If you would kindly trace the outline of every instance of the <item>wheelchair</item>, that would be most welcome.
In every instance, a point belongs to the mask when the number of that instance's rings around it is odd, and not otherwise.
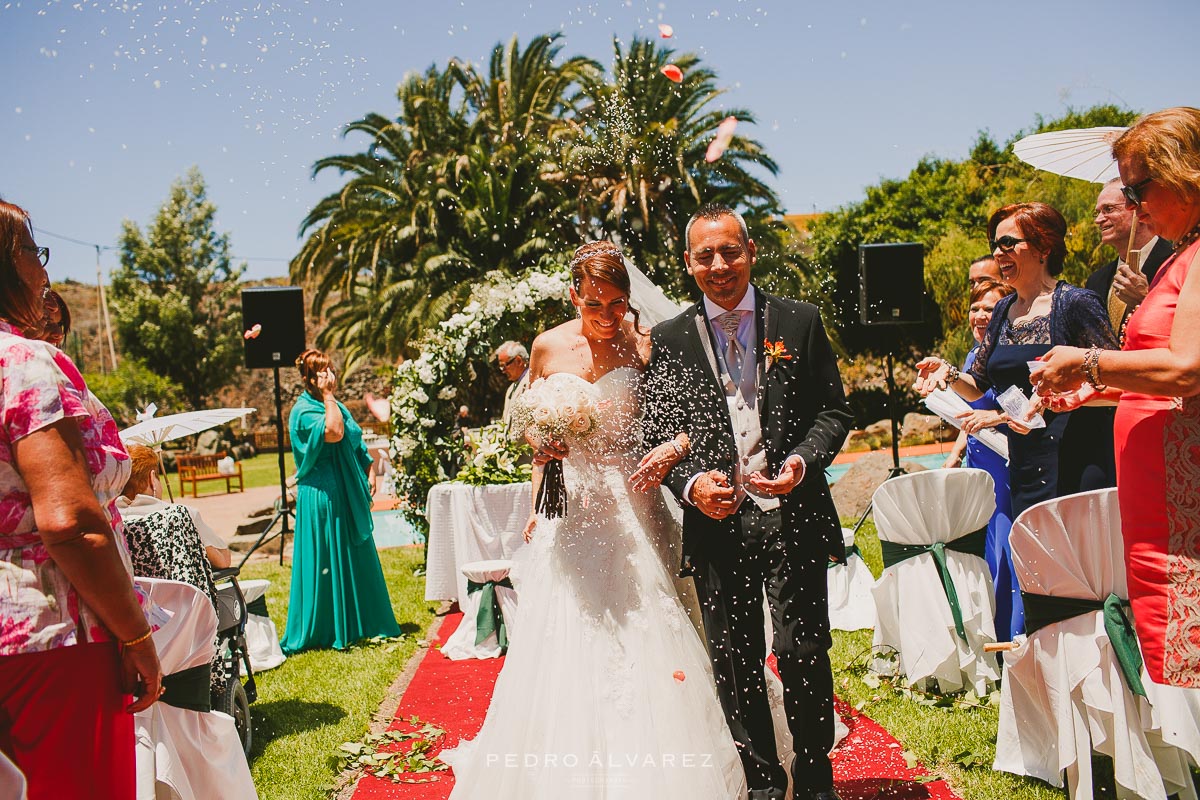
[[[214,686],[212,694],[212,709],[232,716],[245,753],[249,756],[253,738],[249,707],[257,698],[257,691],[246,640],[247,605],[237,578],[240,571],[236,566],[212,571],[212,577],[216,588],[215,601],[218,619],[217,636],[217,653],[224,670],[224,675],[220,686]],[[246,682],[242,683],[243,668]]]

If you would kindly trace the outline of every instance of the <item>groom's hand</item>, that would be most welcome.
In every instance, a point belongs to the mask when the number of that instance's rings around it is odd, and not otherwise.
[[[759,491],[769,496],[777,496],[789,494],[803,479],[806,471],[804,460],[798,456],[792,455],[786,460],[778,475],[775,479],[769,479],[757,472],[749,476],[748,482]]]
[[[692,485],[690,501],[705,514],[711,518],[720,520],[725,518],[735,511],[735,492],[726,475],[720,471],[712,470],[699,476]]]

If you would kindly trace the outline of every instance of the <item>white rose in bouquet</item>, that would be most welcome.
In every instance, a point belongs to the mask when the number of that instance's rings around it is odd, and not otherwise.
[[[592,418],[586,413],[578,412],[572,416],[569,425],[569,429],[571,433],[577,436],[581,436],[589,432],[592,426]]]

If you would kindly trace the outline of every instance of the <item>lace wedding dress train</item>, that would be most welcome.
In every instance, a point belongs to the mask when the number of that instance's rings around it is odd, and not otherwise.
[[[678,594],[668,565],[677,563],[677,531],[661,494],[632,492],[627,481],[638,462],[637,420],[640,371],[623,367],[590,384],[575,375],[555,374],[546,379],[579,383],[600,409],[598,430],[573,447],[563,466],[569,507],[561,519],[539,518],[532,542],[518,553],[511,576],[520,594],[518,637],[511,645],[480,735],[441,755],[456,775],[452,800],[613,800],[617,798],[669,800],[739,800],[747,794],[743,771],[712,682],[707,652]]]

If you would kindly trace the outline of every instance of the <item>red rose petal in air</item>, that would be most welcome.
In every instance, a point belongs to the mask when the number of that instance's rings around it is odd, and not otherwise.
[[[711,163],[719,159],[723,154],[731,141],[737,125],[737,119],[731,115],[719,124],[715,138],[708,147],[706,153],[706,161]]]
[[[673,673],[673,677],[676,682],[682,683],[686,680],[686,676],[683,670],[678,670]]]
[[[665,24],[659,24],[658,26],[660,37],[665,39],[673,37],[673,29],[671,25]]]
[[[683,73],[680,68],[673,64],[667,64],[660,69],[661,73],[670,80],[676,83],[681,83],[683,79]]]

